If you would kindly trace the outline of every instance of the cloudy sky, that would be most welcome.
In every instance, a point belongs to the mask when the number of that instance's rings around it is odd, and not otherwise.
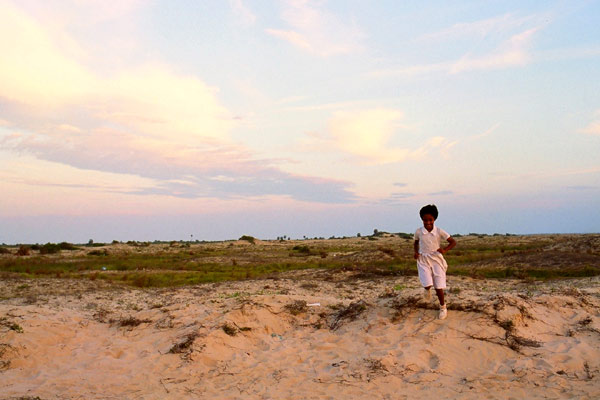
[[[484,232],[497,233],[599,232],[600,223],[600,1],[536,1],[256,0],[123,0],[112,2],[101,0],[0,0],[0,243],[116,240],[227,239],[249,234],[262,238],[370,234],[375,229],[394,232],[413,232],[420,224],[418,208],[433,202],[440,208],[439,225],[452,233]]]

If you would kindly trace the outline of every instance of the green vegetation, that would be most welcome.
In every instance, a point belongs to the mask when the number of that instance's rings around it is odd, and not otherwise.
[[[232,280],[258,279],[282,272],[301,269],[325,269],[334,271],[351,271],[356,279],[374,279],[387,276],[413,276],[417,274],[411,241],[405,239],[406,235],[379,236],[375,242],[361,238],[342,238],[326,240],[294,240],[257,242],[253,237],[244,235],[239,239],[255,244],[250,246],[231,241],[223,242],[138,242],[116,243],[99,249],[94,242],[78,247],[65,243],[14,247],[6,246],[7,254],[0,258],[0,278],[16,277],[25,278],[43,277],[100,280],[140,287],[166,287]],[[459,275],[477,278],[513,278],[529,280],[595,276],[600,274],[600,254],[597,250],[598,235],[572,235],[565,239],[559,236],[524,236],[488,235],[481,238],[477,235],[460,237],[457,248],[445,255],[449,265],[449,275]],[[565,246],[563,250],[556,250],[557,243]]]
[[[243,235],[243,236],[239,238],[239,240],[246,241],[247,241],[252,244],[255,244],[256,239],[254,237],[246,235]]]
[[[18,333],[23,333],[24,331],[22,327],[18,324],[14,322],[10,321],[5,317],[0,317],[0,326],[3,326],[9,329]]]

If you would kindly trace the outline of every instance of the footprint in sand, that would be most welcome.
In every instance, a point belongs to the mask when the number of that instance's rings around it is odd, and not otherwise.
[[[430,353],[429,362],[429,366],[432,370],[436,370],[439,366],[440,362],[439,357],[434,354]]]

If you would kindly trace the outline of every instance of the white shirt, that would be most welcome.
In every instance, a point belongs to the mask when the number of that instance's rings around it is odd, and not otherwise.
[[[414,236],[414,240],[419,241],[419,254],[427,254],[432,253],[436,251],[441,247],[442,240],[447,240],[450,236],[447,232],[440,228],[435,225],[430,233],[425,227],[418,228]]]

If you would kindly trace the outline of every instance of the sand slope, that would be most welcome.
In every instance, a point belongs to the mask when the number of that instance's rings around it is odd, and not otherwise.
[[[415,277],[358,279],[349,273],[306,271],[287,274],[280,279],[212,284],[180,289],[156,290],[113,289],[96,282],[55,280],[1,281],[0,288],[8,298],[0,302],[0,398],[36,397],[43,399],[179,399],[183,398],[274,399],[339,399],[350,398],[379,399],[460,398],[475,399],[572,398],[589,399],[600,398],[600,280],[596,278],[540,283],[477,280],[450,277],[449,318],[438,321],[436,304],[423,301]]]

